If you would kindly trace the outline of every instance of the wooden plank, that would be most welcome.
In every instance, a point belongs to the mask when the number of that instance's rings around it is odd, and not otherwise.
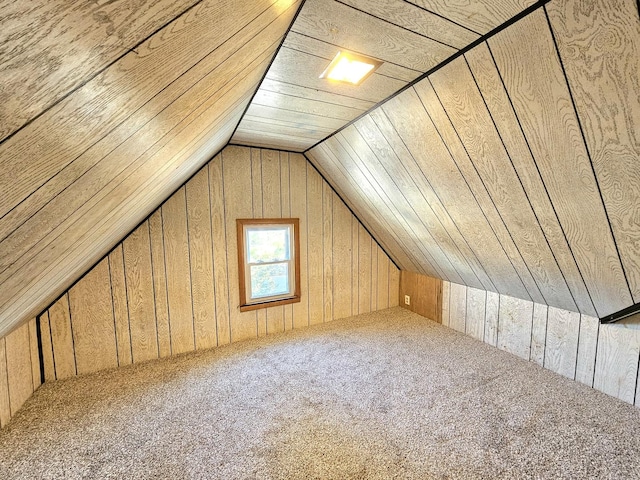
[[[516,272],[516,278],[507,292],[511,295],[544,303],[541,293],[514,242],[506,226],[481,179],[464,145],[434,88],[429,81],[425,80],[414,87],[447,149],[456,168],[463,179],[465,185],[471,193],[473,201],[486,221],[499,244],[496,250],[491,252],[495,255],[504,254],[511,267]]]
[[[115,322],[116,341],[118,354],[118,362],[119,366],[127,365],[133,363],[131,341],[131,334],[127,293],[126,279],[123,248],[122,244],[118,244],[108,255],[108,261],[110,276],[113,311]]]
[[[274,107],[251,104],[246,114],[257,121],[269,122],[272,119],[276,125],[286,125],[298,129],[304,128],[311,129],[324,133],[325,131],[329,133],[344,125],[345,121],[337,119],[299,112],[294,112],[282,110]],[[237,140],[234,135],[233,142]]]
[[[238,142],[242,140],[250,139],[252,135],[256,137],[256,142],[260,141],[260,135],[264,134],[269,138],[274,138],[290,136],[291,137],[298,137],[303,140],[314,140],[318,141],[332,133],[331,129],[319,127],[309,127],[298,124],[294,125],[290,124],[286,125],[281,125],[285,122],[269,122],[269,119],[253,117],[243,119],[238,129],[241,135],[234,136],[234,142]]]
[[[390,263],[389,268],[389,307],[397,307],[399,302],[399,294],[398,296],[399,288],[399,280],[400,272],[396,266]]]
[[[253,218],[264,218],[263,211],[263,195],[262,190],[263,186],[262,171],[262,157],[261,159],[262,150],[251,148],[251,166],[252,200],[252,214]],[[256,309],[257,332],[257,336],[260,337],[267,335],[267,313],[265,309]]]
[[[535,0],[505,0],[495,1],[477,0],[458,2],[453,2],[446,0],[407,0],[411,3],[415,4],[476,32],[481,34],[485,34],[496,27],[502,24],[516,15],[527,7],[535,3]]]
[[[230,324],[231,342],[258,337],[256,311],[240,312],[239,306],[238,253],[236,219],[241,218],[251,218],[253,210],[252,196],[247,193],[252,191],[251,166],[251,152],[249,148],[235,147],[227,147],[221,154],[222,165],[223,192],[226,238],[226,246],[230,315]]]
[[[351,228],[352,216],[345,204],[334,193],[333,210],[333,230],[334,234],[333,241],[333,259],[334,293],[333,297],[334,307],[334,319],[347,318],[352,315],[352,245],[352,237]]]
[[[291,218],[290,198],[291,196],[290,185],[290,154],[285,152],[279,152],[281,181],[280,180],[281,192],[281,210],[283,218]],[[284,313],[284,326],[285,330],[289,330],[293,329],[293,304],[283,305]]]
[[[533,302],[520,299],[504,295],[500,295],[499,313],[497,339],[497,347],[508,352],[518,356],[526,360],[530,359],[531,334],[533,315]]]
[[[342,0],[346,4],[352,6],[391,23],[433,39],[441,43],[460,49],[466,46],[478,38],[478,34],[431,12],[415,6],[408,2],[397,0]]]
[[[377,274],[378,270],[378,253],[377,251],[378,247],[374,240],[371,236],[367,234],[369,238],[371,245],[371,268],[370,272],[371,284],[370,294],[371,300],[371,311],[377,311],[379,308],[377,303],[378,291],[378,278]]]
[[[578,348],[576,372],[575,380],[591,387],[593,386],[596,357],[596,351],[598,340],[600,325],[599,319],[595,317],[591,317],[586,315],[581,315],[580,324],[579,344]]]
[[[606,209],[635,302],[640,302],[640,245],[632,239],[637,234],[636,221],[640,213],[640,144],[637,139],[637,126],[640,121],[640,30],[637,1],[625,0],[613,3],[601,2],[586,5],[574,0],[553,1],[546,7],[555,35],[563,66],[568,79],[602,194]],[[608,34],[606,47],[600,43],[605,30]],[[579,51],[585,55],[575,55]]]
[[[546,186],[599,316],[615,312],[633,303],[625,278],[596,182],[561,67],[543,11],[538,10],[490,39],[489,43]]]
[[[308,262],[307,247],[308,243],[307,196],[307,161],[304,156],[297,154],[291,154],[289,167],[290,181],[290,214],[292,218],[299,218],[300,224],[300,278],[302,289],[300,302],[293,304],[293,328],[299,328],[309,325],[309,303],[308,276]]]
[[[485,325],[486,291],[481,290],[469,287],[467,288],[466,309],[466,320],[465,333],[473,338],[484,342]]]
[[[420,169],[437,193],[460,232],[484,267],[487,274],[499,292],[510,292],[514,295],[528,297],[528,293],[506,255],[492,228],[452,158],[438,131],[425,110],[416,92],[411,88],[391,100],[381,107],[419,165]],[[435,104],[438,100],[425,95],[433,90],[425,86],[420,92],[426,104]],[[474,218],[473,226],[469,224],[468,218]],[[416,86],[423,86],[424,82],[420,82]]]
[[[387,62],[391,62],[420,71],[425,72],[439,63],[455,52],[455,49],[360,12],[339,3],[326,0],[316,0],[316,1],[305,4],[294,25],[292,30],[324,41],[336,43],[348,50],[355,50]],[[328,23],[332,25],[331,29],[325,28]]]
[[[371,278],[371,238],[362,225],[358,222],[358,272],[358,314],[371,312],[371,297],[372,293]]]
[[[378,260],[377,261],[377,305],[378,309],[385,309],[389,307],[389,259],[382,249],[378,246],[376,246]]]
[[[310,325],[324,322],[324,308],[323,285],[324,281],[323,234],[323,180],[313,166],[305,160],[307,171],[306,176],[307,186],[307,273],[309,320]]]
[[[1,428],[7,425],[11,417],[10,401],[7,369],[5,337],[1,337],[0,340],[0,428]]]
[[[450,295],[451,283],[443,280],[442,291],[442,325],[448,327],[450,326]]]
[[[358,116],[365,111],[342,105],[330,104],[312,99],[305,99],[274,92],[259,90],[253,99],[252,104],[276,108],[289,112],[309,114],[323,117],[327,117],[347,122]]]
[[[40,317],[40,332],[42,344],[42,358],[44,366],[44,377],[43,382],[52,381],[56,379],[54,362],[50,328],[49,315],[47,310]]]
[[[623,321],[613,324],[606,324],[600,325],[600,333],[598,338],[593,388],[633,405],[636,389],[638,366],[638,362],[640,355],[640,331],[637,326]]]
[[[278,150],[285,150],[289,151],[302,152],[321,139],[325,135],[313,136],[292,136],[294,135],[262,131],[250,131],[239,128],[234,135],[232,144],[260,148],[268,148]]]
[[[351,289],[352,293],[351,300],[352,304],[351,305],[352,315],[356,315],[359,314],[359,303],[360,293],[359,282],[360,278],[359,271],[359,262],[360,258],[359,251],[360,241],[359,243],[360,222],[358,222],[357,218],[352,216],[351,219],[351,267],[352,271],[351,278]]]
[[[536,288],[531,295],[534,300],[541,298],[543,303],[575,311],[576,305],[540,226],[501,137],[498,132],[464,57],[460,57],[431,75],[430,79],[436,92],[469,156],[474,170],[480,178],[482,187],[488,194],[526,267],[526,274],[532,278],[532,283]],[[527,282],[528,291],[532,292]],[[537,296],[538,289],[541,297]]]
[[[32,372],[33,386],[34,391],[39,388],[43,381],[40,366],[40,356],[38,342],[37,322],[35,318],[30,320],[28,324],[29,325],[30,351]]]
[[[56,379],[62,379],[71,377],[77,375],[76,363],[72,327],[68,297],[66,293],[53,305],[49,309],[49,320],[51,336],[51,342],[53,349],[53,358],[55,362],[55,369]]]
[[[549,311],[548,306],[534,303],[533,318],[531,340],[531,356],[530,360],[541,366],[544,366],[545,360],[545,347],[547,339],[547,319]]]
[[[548,314],[546,342],[544,362],[544,367],[554,372],[571,379],[575,378],[579,336],[580,326],[580,314],[560,309],[553,307],[549,307]]]
[[[403,270],[400,272],[399,293],[399,302],[400,306],[411,311],[415,311],[416,291],[416,273],[404,270]],[[409,305],[406,301],[406,296],[409,296]]]
[[[577,306],[580,311],[595,315],[593,304],[574,259],[559,221],[538,171],[537,167],[512,106],[490,52],[485,42],[464,54],[489,111],[520,180],[539,223]]]
[[[171,345],[168,304],[166,275],[165,264],[164,243],[162,227],[162,211],[160,207],[148,218],[150,239],[153,281],[156,319],[158,350],[159,357],[163,358],[171,355]]]
[[[499,326],[500,295],[494,292],[487,291],[485,318],[485,330],[484,341],[493,346],[497,346]]]
[[[155,308],[149,224],[146,220],[123,241],[123,250],[126,282],[132,361],[134,363],[159,358],[159,352]]]
[[[73,323],[73,335],[78,375],[95,372],[101,370],[118,366],[118,354],[114,316],[114,306],[112,300],[109,270],[109,261],[105,258],[68,291],[71,316]]]
[[[323,319],[325,323],[334,320],[334,308],[333,304],[334,290],[334,276],[333,259],[334,255],[333,218],[333,213],[334,193],[331,187],[324,179],[322,182],[322,191],[323,201],[322,205],[323,239]]]
[[[281,180],[280,153],[276,151],[266,150],[261,151],[262,169],[262,204],[263,214],[265,218],[282,218],[281,193]],[[266,309],[267,320],[266,327],[266,333],[270,334],[284,331],[284,306],[278,306]]]
[[[466,329],[466,313],[467,293],[468,287],[453,283],[452,283],[450,285],[450,298],[449,309],[450,307],[449,315],[450,313],[449,327],[459,332],[465,333]]]
[[[5,337],[5,347],[7,375],[11,416],[14,416],[24,403],[33,393],[33,386],[31,362],[29,347],[29,336],[28,325],[24,324]]]
[[[4,138],[83,83],[118,57],[196,2],[192,0],[187,3],[176,0],[166,0],[136,4],[120,0],[95,4],[73,4],[61,1],[43,1],[21,4],[2,5],[5,14],[0,42],[3,46],[1,83],[7,87],[0,96],[0,115],[2,125],[0,140]]]

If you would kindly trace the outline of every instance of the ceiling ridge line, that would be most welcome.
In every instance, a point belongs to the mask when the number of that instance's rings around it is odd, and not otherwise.
[[[485,42],[495,35],[537,10],[543,7],[552,0],[539,0],[513,17],[458,51],[437,65],[421,75],[388,97],[377,103],[367,111],[352,120],[328,136],[312,145],[303,152],[306,153],[367,115],[371,112],[407,90],[464,54],[481,44]]]

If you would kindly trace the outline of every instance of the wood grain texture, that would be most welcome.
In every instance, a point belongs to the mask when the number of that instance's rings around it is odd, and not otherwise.
[[[297,154],[290,154],[289,159],[290,193],[290,212],[291,218],[299,218],[300,232],[300,245],[308,245],[309,238],[308,231],[307,207],[306,203],[307,199],[307,177],[308,171],[307,166],[307,162],[304,156]],[[301,328],[309,325],[309,292],[308,288],[309,270],[309,263],[308,248],[301,248],[300,253],[300,277],[301,285],[308,287],[301,292],[301,302],[293,304],[293,328]]]
[[[538,222],[551,249],[579,311],[595,315],[594,307],[557,216],[519,123],[509,97],[503,85],[502,80],[486,43],[484,43],[467,52],[465,56],[480,91],[511,160]]]
[[[449,313],[450,318],[449,323],[449,327],[460,332],[465,333],[466,329],[467,293],[467,287],[453,283],[450,283],[450,290]]]
[[[9,389],[7,371],[6,353],[5,336],[0,339],[0,428],[1,428],[7,425],[11,417],[10,401],[9,394]]]
[[[497,346],[499,326],[500,295],[494,292],[488,291],[485,308],[485,332],[484,341],[493,346]]]
[[[551,34],[543,11],[538,10],[490,39],[489,43],[546,186],[599,316],[619,310],[633,303],[613,240],[609,224],[593,173],[589,156],[585,146]]]
[[[544,365],[547,369],[571,379],[575,378],[580,326],[580,314],[559,309],[553,307],[549,307]]]
[[[559,49],[561,58],[573,96],[615,238],[635,302],[640,302],[640,246],[633,239],[637,234],[637,219],[640,212],[640,145],[640,27],[637,2],[630,0],[586,3],[573,0],[555,0],[546,6]]]
[[[5,344],[6,366],[10,408],[11,417],[21,408],[24,403],[32,394],[34,390],[33,386],[31,360],[29,346],[30,341],[29,336],[28,325],[24,324],[5,337]]]
[[[37,319],[35,318],[28,322],[29,335],[30,341],[30,352],[32,373],[33,387],[34,391],[38,389],[44,380],[42,374],[40,364],[40,355],[38,343],[38,338]]]
[[[547,322],[549,311],[549,306],[534,303],[533,317],[531,337],[531,353],[530,360],[541,366],[545,367],[545,348],[547,340]],[[555,365],[553,361],[550,365]]]
[[[484,342],[486,310],[486,293],[485,291],[469,287],[467,288],[466,309],[466,320],[465,333],[473,338]]]
[[[384,309],[389,307],[389,268],[390,263],[389,259],[382,249],[378,245],[377,248],[377,303],[377,309],[379,310]]]
[[[441,319],[442,325],[449,327],[450,325],[450,295],[451,283],[443,280],[442,287],[442,310]]]
[[[153,280],[149,223],[145,221],[124,240],[123,245],[124,262],[126,282],[132,362],[139,362],[158,358],[159,354]]]
[[[44,377],[43,382],[56,380],[55,367],[53,355],[52,341],[48,311],[46,311],[39,317],[40,321],[40,333],[42,341],[42,350],[41,354],[44,367]]]
[[[398,306],[399,302],[398,296],[400,271],[394,264],[390,264],[389,275],[389,306],[390,308]]]
[[[116,344],[116,333],[114,325],[114,314],[112,301],[108,259],[104,259],[85,276],[73,287],[69,291],[69,300],[71,316],[73,320],[73,335],[77,370],[78,374],[91,373],[100,370],[118,366],[118,352]]]
[[[575,380],[590,387],[593,386],[596,357],[596,351],[598,340],[600,325],[599,319],[595,317],[591,317],[586,315],[581,315],[580,323],[579,344],[578,349],[576,371]]]
[[[133,363],[131,340],[131,332],[129,314],[129,303],[127,297],[128,293],[126,284],[127,280],[125,271],[123,245],[117,245],[108,256],[108,263],[110,274],[110,281],[113,310],[119,366],[123,366]]]
[[[77,375],[74,345],[68,295],[65,294],[53,305],[48,309],[49,325],[51,334],[50,338],[50,342],[53,348],[53,358],[55,362],[55,379],[61,379],[68,378]]]
[[[324,246],[323,237],[323,182],[320,175],[310,163],[304,160],[307,170],[306,180],[307,184],[306,200],[307,214],[307,272],[309,324],[312,325],[324,322],[324,257],[323,250]]]
[[[359,270],[359,248],[360,244],[359,239],[359,222],[355,221],[354,218],[351,218],[351,267],[352,271],[351,280],[351,309],[353,315],[357,315],[359,311],[359,291],[360,293],[359,284],[360,279]]]
[[[251,170],[252,206],[253,218],[264,218],[263,209],[263,197],[262,190],[263,186],[262,167],[262,150],[251,148]],[[267,313],[265,309],[258,309],[256,312],[256,320],[257,336],[260,337],[267,335]]]
[[[636,391],[638,368],[638,362],[640,354],[640,332],[634,324],[623,321],[613,324],[601,325],[597,345],[594,381],[593,386],[594,388],[628,403],[633,404]]]
[[[149,226],[154,297],[159,358],[163,358],[171,355],[171,346],[168,305],[163,233],[162,224],[162,212],[159,208],[148,218]]]
[[[333,207],[335,194],[327,182],[322,181],[322,224],[323,246],[323,321],[327,322],[332,320],[334,315],[334,306],[333,302],[334,292],[334,266],[333,262],[334,250],[333,221]],[[389,281],[385,281],[386,288]],[[338,198],[334,201],[340,201]]]
[[[372,270],[371,257],[372,253],[371,244],[371,238],[362,225],[358,223],[358,314],[367,313],[371,311],[372,281]]]
[[[352,306],[351,302],[352,294],[352,278],[353,270],[351,267],[352,246],[351,223],[351,215],[347,207],[340,201],[334,201],[333,206],[333,217],[334,221],[333,226],[334,235],[333,248],[333,267],[334,283],[336,286],[334,293],[334,315],[336,319],[348,317],[352,315]]]
[[[526,360],[530,359],[531,334],[533,314],[533,302],[520,299],[504,295],[500,295],[499,321],[497,339],[497,347]]]

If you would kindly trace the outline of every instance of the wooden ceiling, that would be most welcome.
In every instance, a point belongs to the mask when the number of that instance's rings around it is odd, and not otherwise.
[[[261,86],[232,139],[233,143],[276,148],[295,151],[304,151],[402,88],[415,79],[533,4],[535,0],[470,0],[453,2],[433,0],[307,0]],[[352,86],[318,78],[338,52],[343,50],[358,53],[383,61],[383,65],[360,86]]]
[[[85,272],[228,142],[305,152],[395,260],[404,269],[600,317],[640,301],[640,21],[635,0],[584,1],[574,0],[190,0],[78,2],[63,0],[23,2],[0,1],[0,336],[38,313]],[[379,58],[385,64],[359,87],[331,84],[317,77],[341,48]]]

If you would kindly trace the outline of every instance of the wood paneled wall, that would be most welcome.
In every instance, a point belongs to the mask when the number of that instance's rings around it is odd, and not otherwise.
[[[228,146],[176,192],[40,317],[46,381],[217,346],[394,306],[398,303],[399,271],[330,187],[301,154]],[[247,312],[239,312],[236,218],[255,218],[295,217],[300,219],[302,299],[300,303]]]
[[[442,319],[442,280],[435,278],[406,271],[400,271],[399,305],[434,321],[441,323]],[[409,306],[405,302],[405,296],[409,295]]]
[[[41,384],[41,376],[36,325],[36,319],[32,319],[5,337],[0,338],[0,427],[6,426],[10,419]]]
[[[448,282],[443,283],[442,324],[539,365],[561,375],[580,382],[626,402],[640,406],[640,384],[638,380],[638,368],[640,357],[640,315],[615,324],[600,324],[598,318],[525,300]]]
[[[344,196],[402,269],[590,316],[605,316],[640,301],[640,214],[640,28],[636,1],[584,2],[577,0],[551,0],[446,65],[305,154]]]
[[[75,1],[56,0],[37,3],[25,13],[23,4],[3,2],[2,34],[21,44],[12,49],[0,69],[0,75],[9,77],[11,85],[22,85],[15,90],[2,89],[12,97],[2,105],[0,153],[0,336],[5,334],[46,307],[228,142],[301,3],[295,0],[206,0],[177,3],[169,0],[135,2],[138,8],[131,14],[123,1],[77,6]],[[105,31],[101,21],[111,22],[112,30]]]

